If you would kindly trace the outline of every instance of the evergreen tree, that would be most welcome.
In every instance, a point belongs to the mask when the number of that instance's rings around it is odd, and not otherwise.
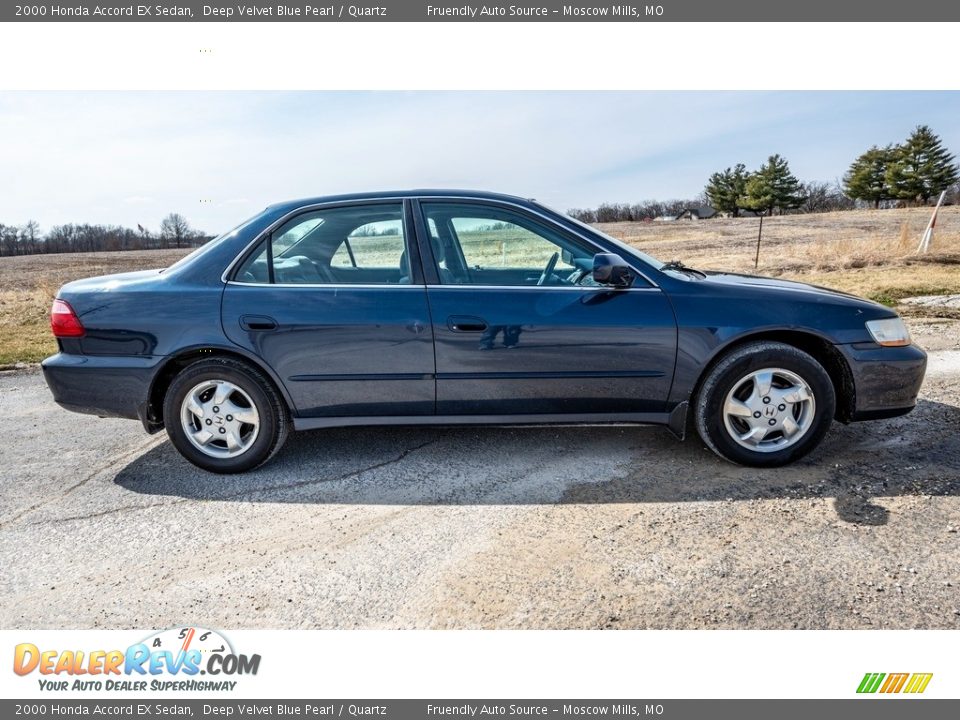
[[[874,208],[878,208],[881,201],[894,198],[887,180],[887,174],[897,152],[893,146],[888,145],[885,149],[873,146],[854,161],[843,178],[844,189],[847,195],[852,198],[869,202],[873,204]]]
[[[928,202],[930,198],[949,188],[960,179],[954,156],[944,148],[941,139],[927,126],[918,126],[902,146],[898,146],[886,173],[886,180],[894,197],[909,201]]]
[[[746,194],[746,185],[749,175],[744,164],[740,163],[732,168],[728,168],[721,172],[717,172],[711,175],[706,186],[705,192],[711,205],[719,211],[731,214],[734,217],[738,217],[740,208],[739,202],[741,197]]]
[[[739,200],[740,206],[760,212],[770,214],[775,208],[779,208],[781,212],[786,209],[792,209],[800,206],[804,199],[800,182],[790,171],[787,161],[777,153],[769,157],[767,163],[763,164],[758,171],[750,175],[746,183],[744,195]]]

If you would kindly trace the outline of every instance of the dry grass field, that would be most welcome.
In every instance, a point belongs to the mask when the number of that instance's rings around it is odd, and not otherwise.
[[[855,211],[810,215],[793,215],[765,219],[759,266],[753,270],[758,218],[665,222],[601,224],[602,230],[662,260],[679,259],[694,267],[778,276],[844,290],[894,306],[904,296],[960,294],[960,208],[952,207],[943,209],[929,254],[915,255],[916,246],[931,212],[928,208],[870,211]],[[0,368],[20,362],[36,362],[56,350],[48,328],[48,311],[57,287],[73,279],[118,272],[167,266],[188,251],[164,250],[46,255],[0,258]],[[951,313],[950,309],[910,308],[909,313]]]
[[[927,254],[916,255],[917,245],[931,214],[930,208],[851,211],[765,218],[758,268],[754,268],[759,218],[750,218],[691,221],[601,224],[600,229],[662,260],[679,259],[692,267],[782,277],[847,291],[889,305],[910,296],[960,293],[960,206],[941,209],[933,242]]]

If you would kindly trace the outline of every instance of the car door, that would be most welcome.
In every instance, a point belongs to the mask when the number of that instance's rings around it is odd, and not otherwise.
[[[222,302],[222,323],[229,339],[261,357],[284,383],[300,417],[341,416],[432,415],[435,399],[433,342],[425,288],[416,244],[410,245],[411,206],[399,200],[327,206],[307,209],[284,221],[247,253],[226,284]]]
[[[632,288],[615,290],[591,284],[592,255],[604,250],[531,211],[492,202],[422,199],[417,217],[435,340],[438,414],[571,414],[663,412],[669,390],[676,356],[676,325],[673,312],[665,293],[638,274]]]

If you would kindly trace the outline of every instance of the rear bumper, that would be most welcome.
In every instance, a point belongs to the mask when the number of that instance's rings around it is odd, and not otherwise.
[[[125,357],[103,356],[88,356],[59,353],[46,359],[41,363],[45,379],[57,403],[66,409],[76,412],[101,416],[144,420],[151,385],[162,358],[135,356]]]
[[[910,412],[916,405],[917,397],[925,375],[927,356],[923,350],[913,345],[895,348],[878,346],[872,343],[837,346],[846,358],[853,377],[855,389],[855,407],[850,419],[854,421],[877,419],[899,416]]]

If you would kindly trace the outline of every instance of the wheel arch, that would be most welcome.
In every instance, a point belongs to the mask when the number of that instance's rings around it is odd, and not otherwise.
[[[147,397],[145,406],[139,414],[146,430],[152,434],[164,428],[163,407],[164,396],[174,377],[187,367],[197,361],[222,357],[240,361],[262,373],[272,385],[274,389],[283,400],[290,415],[295,414],[295,407],[283,384],[271,369],[258,358],[249,353],[237,348],[211,345],[204,345],[185,348],[168,357],[154,375]]]
[[[773,341],[792,346],[809,354],[823,366],[831,379],[836,397],[836,408],[834,419],[846,423],[850,422],[856,406],[856,393],[853,375],[845,357],[828,339],[814,332],[803,330],[785,330],[776,329],[759,331],[737,336],[718,348],[701,370],[690,396],[692,402],[698,397],[702,384],[709,373],[726,355],[740,347],[757,341]]]

